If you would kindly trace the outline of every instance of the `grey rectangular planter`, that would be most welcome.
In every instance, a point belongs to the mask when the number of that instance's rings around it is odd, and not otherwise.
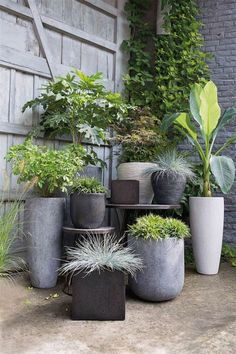
[[[74,276],[72,282],[72,307],[71,316],[73,320],[125,320],[125,278],[123,273],[118,271],[101,271],[103,272],[94,271],[87,275],[83,273],[80,273]]]

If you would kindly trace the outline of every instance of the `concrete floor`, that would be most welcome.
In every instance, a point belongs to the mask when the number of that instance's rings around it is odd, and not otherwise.
[[[232,268],[227,264],[222,264],[219,276],[202,276],[197,274],[192,270],[187,270],[185,285],[183,292],[177,299],[164,303],[146,303],[131,297],[127,299],[126,310],[126,320],[122,322],[105,322],[71,321],[69,315],[69,309],[71,298],[61,291],[62,286],[50,290],[41,290],[28,288],[29,284],[25,276],[16,276],[13,283],[0,278],[0,354],[25,354],[48,353],[67,354],[90,353],[125,354],[139,353],[148,354],[190,353],[203,354],[221,354],[236,353],[236,268]],[[50,298],[50,294],[58,294],[60,297]]]

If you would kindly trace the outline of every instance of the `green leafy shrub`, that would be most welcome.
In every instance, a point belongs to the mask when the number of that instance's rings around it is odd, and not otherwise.
[[[192,179],[194,176],[193,168],[191,163],[189,163],[184,154],[178,152],[176,149],[172,148],[172,149],[169,148],[158,155],[157,154],[156,160],[153,162],[157,165],[150,168],[148,168],[146,172],[150,174],[157,172],[162,176],[164,175],[167,176],[175,176],[177,175],[183,177],[183,178]]]
[[[189,227],[179,220],[172,218],[164,218],[158,215],[150,214],[145,216],[139,217],[134,224],[129,226],[129,232],[132,236],[141,238],[145,239],[149,239],[158,240],[170,238],[179,238],[177,239],[185,238],[190,236],[190,232]]]
[[[81,177],[74,180],[72,186],[72,193],[78,191],[84,193],[106,193],[107,189],[95,178],[91,177]]]
[[[18,183],[31,181],[34,186],[43,197],[51,197],[56,190],[60,190],[66,192],[68,187],[72,185],[75,177],[76,173],[82,169],[84,162],[84,157],[86,153],[85,149],[81,146],[76,146],[72,144],[61,150],[54,150],[44,146],[39,146],[32,143],[32,140],[28,139],[22,144],[16,145],[11,147],[6,157],[6,159],[12,163],[13,169],[13,173],[18,176]]]
[[[83,271],[88,274],[94,271],[105,271],[103,270],[115,271],[115,270],[128,273],[133,276],[137,270],[142,270],[142,260],[136,255],[132,251],[129,247],[124,247],[120,239],[119,241],[115,235],[106,235],[106,237],[102,237],[98,235],[89,235],[78,241],[76,247],[70,248],[67,249],[67,262],[61,267],[60,272],[62,274],[68,274],[72,276]]]
[[[107,135],[106,131],[113,122],[121,119],[126,110],[126,106],[123,102],[120,94],[107,91],[101,82],[102,74],[98,73],[88,76],[75,68],[74,72],[63,77],[59,77],[43,86],[41,95],[38,97],[26,103],[23,107],[23,112],[28,108],[33,108],[41,105],[44,110],[40,117],[40,126],[33,133],[37,135],[42,131],[49,137],[60,136],[66,134],[70,134],[74,144],[81,144],[83,140],[87,140],[93,144],[98,145],[107,141]]]
[[[122,148],[121,154],[119,158],[119,162],[144,162],[153,160],[157,153],[168,146],[169,142],[165,134],[161,132],[160,126],[161,122],[151,112],[148,108],[140,108],[136,107],[131,110],[129,115],[125,118],[119,124],[113,125],[113,127],[116,133],[113,140],[118,144],[121,144]]]

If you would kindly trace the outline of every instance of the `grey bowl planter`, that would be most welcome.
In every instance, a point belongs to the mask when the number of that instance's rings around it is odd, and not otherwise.
[[[76,192],[71,195],[70,200],[70,208],[71,218],[73,225],[77,228],[97,228],[101,226],[103,222],[105,215],[105,193],[92,193],[88,194],[86,193]]]
[[[128,241],[131,248],[143,259],[144,267],[142,271],[137,272],[135,278],[129,278],[129,284],[133,293],[142,299],[149,301],[157,302],[169,300],[173,299],[181,293],[184,283],[184,241],[181,239],[171,238],[159,241],[151,240],[144,240],[140,238],[136,238],[129,236]]]
[[[72,307],[71,316],[73,320],[125,320],[125,277],[123,273],[118,271],[103,271],[101,272],[95,271],[87,275],[80,273],[74,276],[72,280]]]
[[[181,176],[171,176],[161,175],[160,176],[158,172],[156,172],[151,175],[151,180],[152,186],[154,193],[155,199],[158,204],[179,204],[182,198],[183,193],[185,189],[186,183],[186,178]]]
[[[41,288],[50,288],[55,286],[57,282],[58,272],[58,268],[60,267],[60,263],[62,243],[62,229],[64,214],[64,209],[65,203],[64,198],[32,198],[26,200],[24,216],[24,232],[27,237],[27,255],[29,266],[31,283],[34,287]]]

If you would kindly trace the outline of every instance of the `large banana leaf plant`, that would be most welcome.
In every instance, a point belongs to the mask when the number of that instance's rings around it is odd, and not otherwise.
[[[233,136],[227,139],[225,143],[219,148],[214,150],[215,141],[218,134],[221,129],[234,118],[236,112],[236,108],[228,108],[221,116],[221,109],[218,103],[217,88],[215,84],[211,81],[208,81],[203,88],[200,84],[195,84],[191,90],[189,104],[190,102],[190,113],[176,113],[170,116],[165,117],[162,124],[162,129],[167,130],[173,123],[179,131],[187,137],[189,141],[195,148],[202,162],[203,168],[204,185],[203,186],[203,196],[208,197],[212,196],[211,185],[210,181],[211,173],[214,177],[216,182],[224,194],[228,193],[232,186],[235,176],[235,168],[233,160],[229,157],[221,155],[224,149],[236,141],[236,136]]]

